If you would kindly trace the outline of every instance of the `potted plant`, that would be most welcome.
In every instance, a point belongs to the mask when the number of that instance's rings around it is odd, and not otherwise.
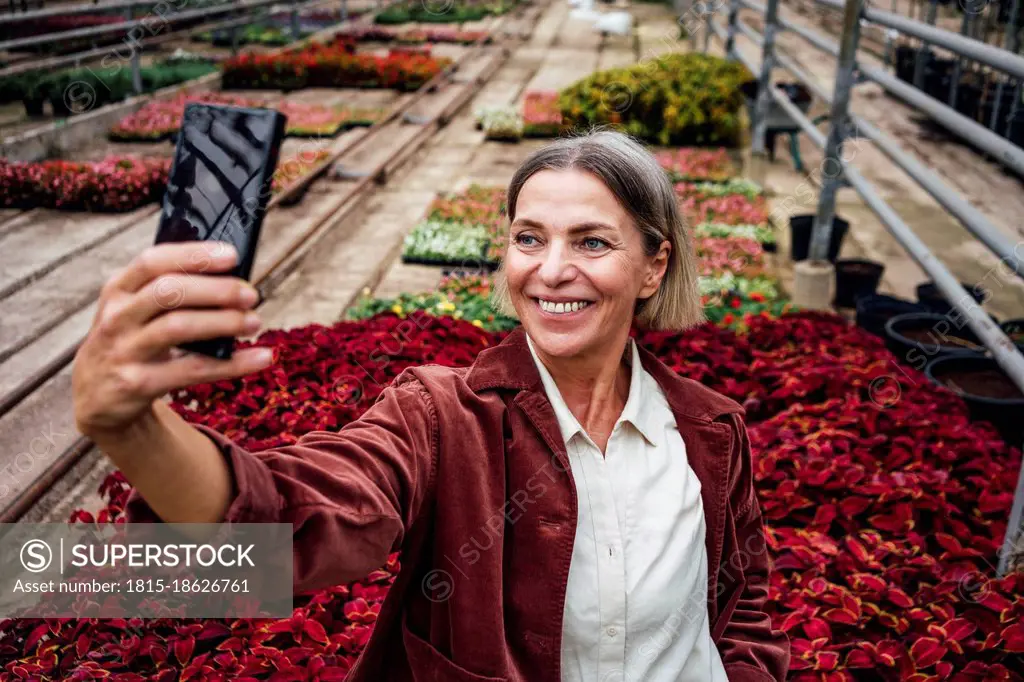
[[[791,215],[789,223],[791,234],[791,259],[795,262],[807,259],[809,254],[815,214]],[[845,220],[837,216],[833,220],[831,236],[828,249],[828,261],[835,263],[843,240],[850,224]]]
[[[946,300],[934,282],[929,281],[919,284],[916,288],[916,294],[919,303],[931,311],[944,315],[948,314],[953,308],[950,302]],[[960,284],[977,303],[984,303],[986,291],[977,286],[960,281]]]
[[[966,351],[983,353],[985,348],[973,331],[966,325],[959,328],[948,316],[936,313],[926,312],[897,315],[888,320],[885,326],[887,347],[902,360],[920,370],[924,370],[926,364],[935,356]]]
[[[854,307],[858,299],[866,295],[874,294],[882,277],[885,267],[882,263],[863,259],[840,259],[835,262],[835,280],[836,284],[834,304],[838,307]]]
[[[43,114],[43,107],[48,95],[47,82],[44,78],[34,82],[26,81],[23,91],[22,101],[26,111],[26,115],[30,117],[41,117]]]
[[[928,312],[926,308],[918,303],[883,294],[869,294],[858,299],[855,304],[856,310],[855,322],[857,326],[879,337],[885,337],[885,326],[889,319],[901,314]]]
[[[972,417],[977,420],[990,422],[1009,445],[1019,447],[1024,436],[1024,393],[1005,373],[994,359],[978,353],[955,353],[933,359],[926,367],[925,372],[931,381],[952,391],[964,400]]]

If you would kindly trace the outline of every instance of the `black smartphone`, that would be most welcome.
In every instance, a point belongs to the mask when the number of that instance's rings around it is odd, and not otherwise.
[[[231,271],[221,274],[249,279],[262,223],[271,194],[272,180],[285,130],[286,117],[277,110],[190,103],[185,108],[157,230],[156,243],[188,241],[218,241],[233,244],[239,255],[239,262]],[[236,340],[230,336],[181,344],[181,349],[222,359],[231,358]]]

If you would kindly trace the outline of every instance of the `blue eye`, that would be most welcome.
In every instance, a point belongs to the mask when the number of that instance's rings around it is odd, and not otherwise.
[[[590,250],[597,250],[607,246],[606,242],[598,238],[591,237],[584,239],[584,246]]]
[[[516,243],[520,244],[524,246],[528,246],[532,245],[528,243],[524,243],[524,240],[530,239],[531,240],[535,238],[532,235],[519,233],[515,239]]]

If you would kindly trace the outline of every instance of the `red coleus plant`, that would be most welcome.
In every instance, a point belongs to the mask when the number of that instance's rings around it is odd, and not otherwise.
[[[720,182],[736,176],[736,169],[726,148],[705,149],[701,148],[676,148],[657,151],[655,155],[659,163],[666,171],[674,182],[691,181],[707,181]]]
[[[146,159],[123,156],[112,156],[98,162],[45,161],[39,162],[11,162],[0,158],[0,206],[16,208],[55,208],[65,210],[110,211],[129,211],[160,198],[165,190],[170,163],[169,159]]]
[[[1020,456],[984,424],[971,422],[963,402],[910,368],[898,366],[879,340],[832,314],[796,313],[777,319],[754,317],[745,336],[710,324],[683,333],[645,332],[637,340],[681,374],[711,386],[745,405],[768,548],[774,562],[767,605],[774,624],[788,633],[793,646],[790,680],[939,681],[1024,680],[1024,573],[995,580],[992,565],[1003,534]],[[341,680],[364,646],[398,565],[394,558],[360,582],[298,597],[293,617],[279,621],[16,620],[0,623],[2,679],[144,679]],[[177,392],[174,407],[189,420],[214,426],[251,450],[289,443],[311,429],[337,428],[360,415],[385,385],[405,367],[426,362],[467,366],[481,349],[501,340],[465,322],[425,315],[416,319],[383,314],[369,320],[264,333],[255,343],[276,348],[276,365],[255,375]],[[99,523],[118,516],[130,489],[119,474],[110,476],[101,491],[111,501]]]
[[[523,121],[524,125],[523,134],[527,137],[554,137],[559,135],[564,128],[563,117],[558,101],[560,94],[556,91],[528,91],[524,96]]]
[[[109,135],[111,139],[131,141],[159,141],[177,132],[181,126],[185,106],[190,103],[203,103],[247,107],[265,107],[263,100],[213,92],[201,93],[186,93],[170,99],[150,102],[123,119],[111,129]],[[300,103],[284,99],[273,106],[287,116],[287,127],[286,134],[294,136],[334,136],[344,127],[352,125],[370,125],[382,115],[383,109],[361,110]]]
[[[720,196],[711,196],[698,193],[687,193],[680,196],[680,209],[690,224],[713,223],[729,225],[765,225],[768,221],[767,199],[762,195],[752,199],[740,194]]]
[[[328,44],[312,43],[302,48],[275,54],[246,53],[224,61],[222,81],[224,89],[280,89],[291,90],[307,87],[370,87],[415,90],[451,64],[452,59],[411,53],[396,53],[383,57],[370,54],[354,54],[352,44],[345,41],[336,41]]]

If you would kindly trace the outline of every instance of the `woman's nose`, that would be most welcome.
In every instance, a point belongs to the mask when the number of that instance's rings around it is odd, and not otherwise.
[[[552,242],[544,254],[543,261],[539,270],[539,274],[545,286],[553,287],[572,278],[576,269],[572,263],[564,246],[558,242]]]

